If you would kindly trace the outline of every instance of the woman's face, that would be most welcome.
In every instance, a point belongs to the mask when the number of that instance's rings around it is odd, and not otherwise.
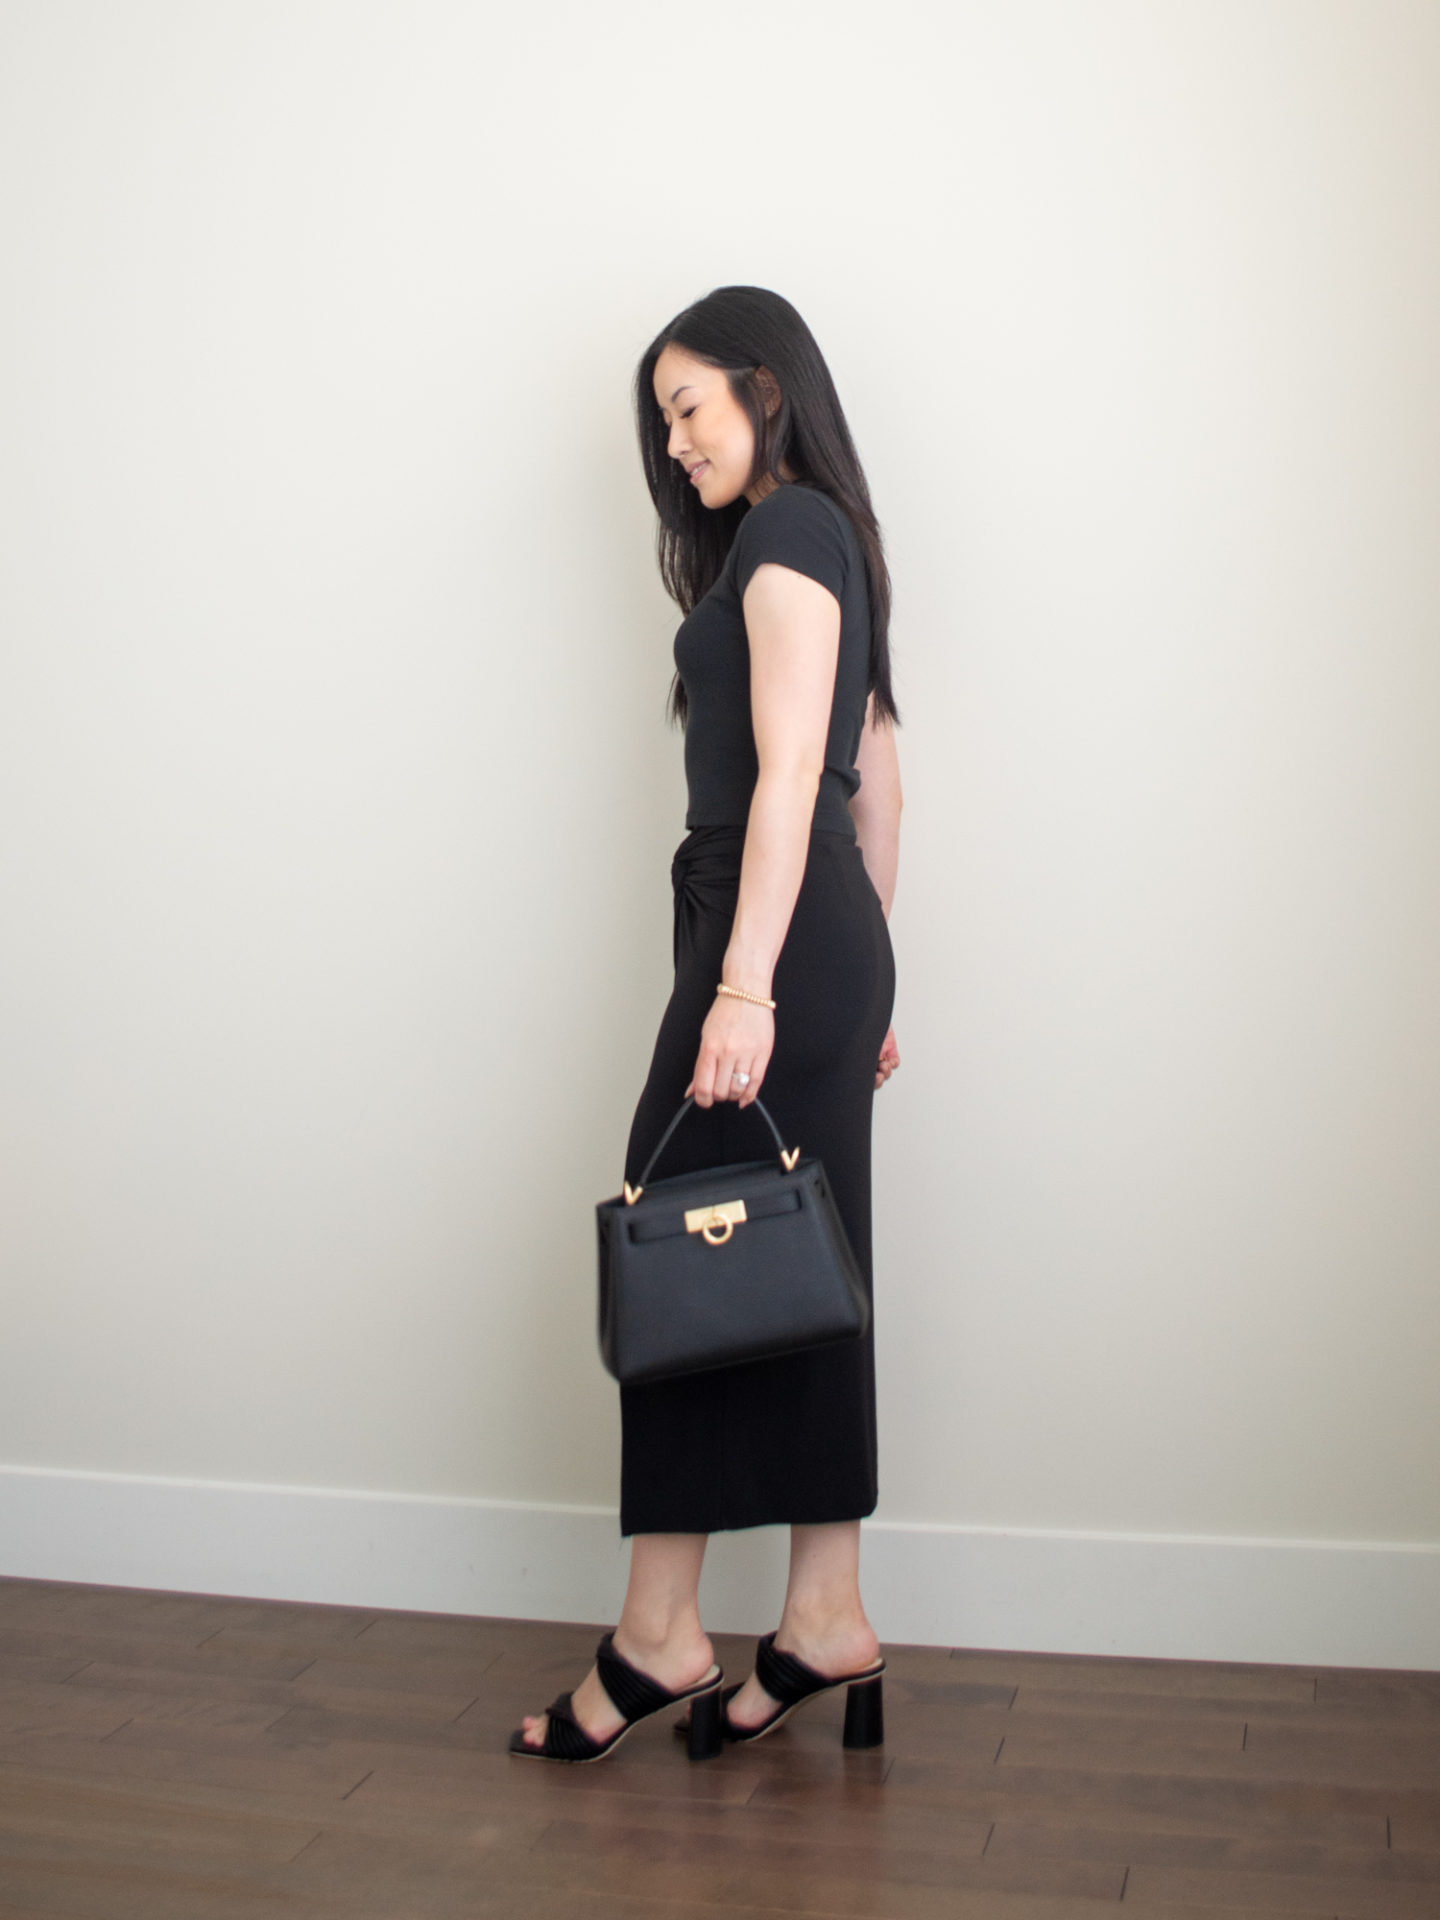
[[[682,464],[704,507],[714,510],[727,506],[743,493],[753,506],[768,488],[745,488],[754,456],[754,433],[748,416],[731,392],[726,372],[697,359],[672,343],[661,351],[654,372],[654,393],[663,421],[669,429],[668,455]]]

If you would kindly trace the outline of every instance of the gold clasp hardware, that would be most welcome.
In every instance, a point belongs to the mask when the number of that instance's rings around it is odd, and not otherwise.
[[[633,1205],[640,1199],[644,1187],[631,1187],[627,1180],[623,1183],[624,1197],[627,1206]]]
[[[687,1210],[684,1216],[687,1233],[699,1232],[708,1244],[715,1246],[723,1245],[732,1236],[735,1224],[744,1223],[747,1218],[744,1200],[736,1200],[698,1209]]]
[[[798,1160],[800,1149],[798,1145],[788,1151],[782,1148],[780,1157],[786,1171],[793,1170]]]

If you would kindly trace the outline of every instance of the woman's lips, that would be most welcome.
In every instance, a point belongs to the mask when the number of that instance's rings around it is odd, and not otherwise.
[[[692,470],[688,478],[693,485],[703,473],[708,469],[709,464],[708,460],[698,463],[696,467]]]

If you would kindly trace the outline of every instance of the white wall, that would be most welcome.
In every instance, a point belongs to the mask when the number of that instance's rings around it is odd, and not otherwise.
[[[372,1505],[378,1559],[407,1497],[548,1526],[560,1509],[614,1508],[619,1422],[593,1343],[592,1203],[612,1190],[669,975],[669,855],[684,830],[679,740],[661,722],[675,612],[656,581],[627,383],[652,332],[698,293],[732,280],[778,287],[810,320],[837,376],[889,541],[908,809],[895,934],[903,1070],[876,1104],[882,1498],[874,1541],[931,1541],[929,1614],[894,1605],[881,1631],[1038,1644],[1440,1663],[1436,1617],[1399,1624],[1439,1565],[1440,547],[1440,11],[1428,0],[1062,0],[670,6],[10,1],[0,6],[0,518],[3,1253],[0,1571],[375,1598],[348,1560],[214,1561],[227,1483]],[[1306,1543],[1303,1581],[1254,1576],[1276,1609],[1266,1640],[1198,1618],[1175,1640],[1126,1570],[1082,1619],[1060,1559],[1112,1539],[1198,1544],[1210,1573],[1257,1543]],[[523,1610],[534,1570],[494,1534],[484,1584],[441,1580],[419,1550],[385,1600]],[[956,1540],[1052,1541],[1022,1618],[945,1558]],[[1378,1583],[1338,1640],[1285,1627],[1298,1594],[1364,1549]],[[585,1612],[609,1593],[558,1561],[538,1610]],[[170,1480],[200,1502],[179,1546],[147,1503]]]

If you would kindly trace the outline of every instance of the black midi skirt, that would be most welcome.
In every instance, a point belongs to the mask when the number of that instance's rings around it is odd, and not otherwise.
[[[873,1324],[862,1340],[620,1390],[622,1423],[621,1534],[660,1532],[706,1533],[780,1523],[816,1524],[864,1518],[878,1500]],[[787,1144],[822,1160],[872,1300],[871,1119],[878,1057],[891,1017],[896,977],[885,915],[855,841],[818,829],[810,835],[805,873],[773,981],[777,1041],[760,1093]],[[743,827],[700,827],[689,832],[673,858],[675,979],[629,1139],[624,1177],[634,1184],[685,1095],[731,933],[738,895]],[[657,1177],[766,1156],[774,1147],[761,1117],[728,1101],[689,1110],[656,1170]]]

